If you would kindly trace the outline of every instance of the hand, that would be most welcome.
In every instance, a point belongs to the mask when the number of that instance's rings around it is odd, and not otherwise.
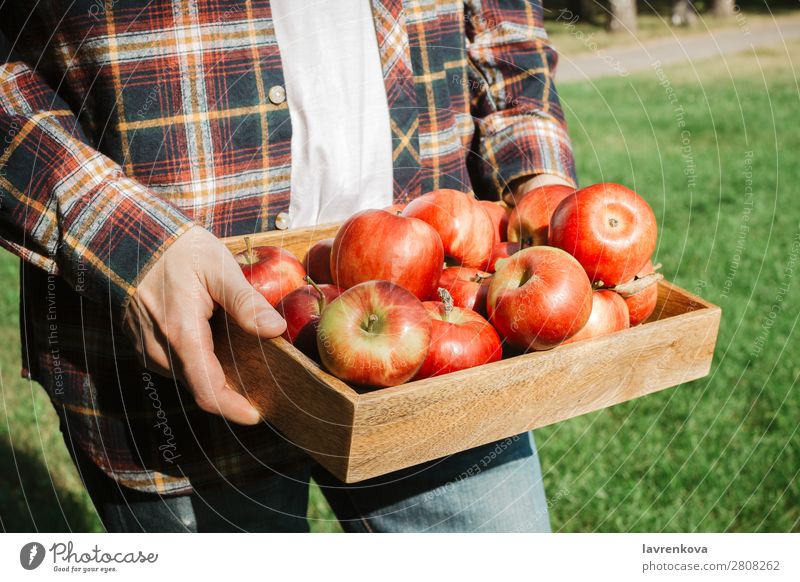
[[[509,192],[504,195],[504,201],[510,206],[515,206],[522,198],[527,193],[536,188],[548,185],[564,185],[574,187],[574,184],[559,176],[548,174],[541,174],[533,177],[521,178],[512,182],[510,186]]]
[[[267,338],[276,337],[286,329],[285,322],[266,300],[249,284],[231,253],[214,235],[196,225],[179,237],[152,266],[140,283],[126,310],[124,321],[125,332],[133,341],[141,364],[154,372],[176,378],[184,384],[202,410],[220,415],[233,422],[247,425],[258,424],[260,415],[245,398],[227,386],[221,366],[215,355],[209,320],[217,303],[247,332]]]

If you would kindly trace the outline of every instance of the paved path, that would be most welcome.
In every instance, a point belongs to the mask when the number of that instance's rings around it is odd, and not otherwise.
[[[738,26],[696,35],[671,37],[618,48],[600,49],[571,58],[565,54],[560,55],[556,81],[562,83],[609,76],[621,76],[651,68],[654,62],[660,61],[664,65],[690,60],[695,61],[738,52],[755,47],[770,45],[779,45],[792,39],[800,38],[800,17],[777,17],[773,22],[761,22],[750,25],[744,16]],[[587,49],[591,50],[591,39],[586,41]]]

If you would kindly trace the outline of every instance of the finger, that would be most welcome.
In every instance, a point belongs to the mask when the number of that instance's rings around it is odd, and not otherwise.
[[[207,278],[209,293],[237,323],[246,332],[268,338],[280,336],[286,330],[286,324],[284,320],[262,295],[255,290],[246,279],[235,261],[231,257],[230,261],[226,260],[222,268]]]
[[[207,321],[201,319],[196,322],[196,329],[175,343],[173,359],[177,363],[180,375],[187,388],[193,395],[198,406],[204,411],[222,416],[235,423],[245,425],[254,425],[261,421],[260,415],[247,399],[228,387],[222,368],[214,353],[211,330]]]

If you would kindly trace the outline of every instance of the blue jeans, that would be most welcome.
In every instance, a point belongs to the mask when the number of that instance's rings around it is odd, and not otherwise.
[[[550,525],[539,460],[532,436],[527,433],[367,481],[347,486],[312,461],[292,474],[267,478],[255,484],[240,488],[222,487],[196,491],[190,495],[166,497],[122,489],[79,452],[73,452],[75,461],[107,531],[122,532],[224,532],[239,531],[262,532],[308,532],[309,527],[306,516],[310,478],[317,482],[345,531],[352,532],[550,532]]]

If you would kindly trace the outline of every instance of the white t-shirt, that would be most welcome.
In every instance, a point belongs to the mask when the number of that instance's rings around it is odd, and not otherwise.
[[[272,13],[285,76],[286,92],[293,132],[291,142],[292,161],[289,224],[291,228],[341,221],[363,208],[382,208],[392,203],[392,158],[389,114],[375,30],[369,0],[271,0]]]

